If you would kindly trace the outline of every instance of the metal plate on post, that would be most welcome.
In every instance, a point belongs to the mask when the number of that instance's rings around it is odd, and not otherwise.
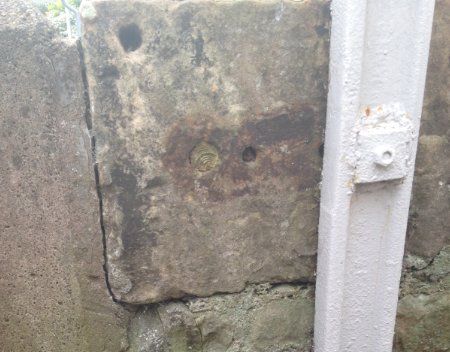
[[[412,149],[412,143],[414,140],[413,124],[404,109],[398,104],[389,104],[372,107],[367,107],[364,112],[356,129],[357,140],[355,153],[357,157],[354,180],[354,184],[369,183],[394,180],[400,179],[405,177],[410,169],[410,164]]]

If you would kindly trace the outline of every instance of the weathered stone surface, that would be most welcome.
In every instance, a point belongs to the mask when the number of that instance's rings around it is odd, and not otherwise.
[[[207,298],[188,299],[181,302],[164,303],[143,308],[131,322],[129,331],[130,343],[130,352],[259,352],[307,352],[311,351],[314,308],[314,290],[310,287],[306,287],[286,284],[278,286],[264,285],[250,286],[241,293],[235,294],[217,295]]]
[[[422,118],[409,223],[407,237],[406,252],[397,318],[394,352],[417,352],[426,351],[433,352],[450,351],[450,246],[450,172],[450,109],[450,71],[449,67],[450,51],[450,0],[437,0],[436,5]]]
[[[101,186],[104,202],[104,224],[107,238],[108,274],[112,290],[119,300],[134,303],[146,303],[190,295],[206,296],[218,292],[238,292],[248,283],[314,280],[318,210],[318,185],[321,165],[320,148],[325,115],[329,26],[329,5],[328,1],[117,1],[95,1],[81,5],[85,31],[83,38],[88,73]]]
[[[430,258],[439,253],[443,246],[450,244],[450,137],[450,35],[450,0],[438,0],[436,3],[435,16],[432,36],[422,119],[414,184],[406,249],[410,253]]]
[[[450,350],[450,247],[445,247],[433,262],[423,269],[405,272],[402,284],[398,312],[394,348],[394,352],[419,352],[423,351],[438,352]],[[413,262],[411,257],[408,262]]]
[[[61,41],[54,30],[41,18],[39,13],[22,1],[0,0],[0,195],[0,298],[0,352],[122,351],[121,345],[126,346],[125,312],[113,303],[107,292],[102,267],[102,242],[98,216],[98,206],[90,152],[90,143],[85,121],[85,106],[79,56],[75,45]]]

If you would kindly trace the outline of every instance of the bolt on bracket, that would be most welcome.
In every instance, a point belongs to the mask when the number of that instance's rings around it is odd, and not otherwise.
[[[400,104],[385,104],[374,107],[367,107],[364,111],[355,129],[356,135],[356,158],[354,184],[369,183],[402,179],[411,171],[411,159],[413,142],[415,134],[412,122],[405,110]]]

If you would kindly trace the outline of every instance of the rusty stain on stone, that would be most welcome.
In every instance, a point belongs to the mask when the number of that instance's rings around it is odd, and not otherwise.
[[[254,120],[244,121],[241,126],[233,128],[221,127],[220,117],[211,116],[197,117],[188,117],[173,125],[166,139],[166,152],[162,156],[162,160],[183,192],[193,192],[197,181],[207,192],[211,201],[221,201],[230,198],[259,194],[264,184],[271,181],[278,183],[277,177],[283,177],[285,183],[295,185],[296,190],[303,190],[313,187],[319,180],[315,164],[309,161],[309,156],[320,146],[313,137],[315,125],[314,111],[308,106],[302,106],[293,111],[284,111],[260,116]],[[213,145],[217,146],[221,153],[220,166],[214,162],[214,166],[197,165],[202,156],[204,162],[213,157],[217,150]],[[258,150],[258,158],[254,157],[251,164],[243,162],[243,151],[250,145],[253,151]],[[193,166],[202,173],[200,178],[189,170]],[[203,173],[217,166],[217,172],[213,174]],[[186,153],[191,149],[190,163],[186,163]],[[203,139],[211,142],[197,145],[198,141]],[[208,148],[212,151],[209,155]],[[200,152],[204,153],[203,157]]]
[[[90,89],[95,109],[92,120],[96,136],[106,238],[107,269],[112,290],[120,301],[139,304],[192,295],[205,296],[218,292],[238,292],[248,283],[314,280],[318,205],[317,197],[321,163],[319,153],[325,116],[328,49],[327,36],[319,36],[314,27],[328,28],[329,16],[322,13],[329,5],[323,1],[303,3],[285,2],[283,21],[273,21],[277,3],[256,1],[223,3],[196,1],[172,2],[157,0],[149,2],[126,3],[94,1],[96,9],[105,16],[86,23],[86,33],[83,40],[91,80]],[[142,30],[142,46],[134,52],[127,53],[113,34],[131,21]],[[117,284],[117,272],[123,272],[132,282],[132,291],[124,293],[121,284]]]

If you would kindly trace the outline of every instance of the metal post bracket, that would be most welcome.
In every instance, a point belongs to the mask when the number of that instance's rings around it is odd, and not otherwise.
[[[407,175],[411,168],[411,161],[412,149],[415,133],[412,122],[405,110],[400,104],[386,104],[375,107],[367,107],[363,112],[355,129],[357,139],[355,156],[356,160],[354,180],[354,184],[369,183],[402,179]]]

